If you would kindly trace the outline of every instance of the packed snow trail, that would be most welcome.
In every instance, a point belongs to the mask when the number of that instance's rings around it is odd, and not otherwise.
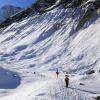
[[[88,91],[84,92],[86,91],[81,91],[76,89],[66,88],[65,85],[64,80],[63,82],[62,78],[56,78],[56,74],[54,78],[53,76],[52,79],[50,83],[47,84],[50,84],[46,86],[48,87],[45,88],[46,93],[45,91],[44,93],[42,89],[42,93],[40,92],[37,96],[36,94],[35,99],[32,100],[94,100],[91,96],[92,93],[87,92],[89,93],[86,92]],[[51,75],[52,77],[52,72]]]
[[[3,94],[0,98],[0,100],[95,100],[92,98],[92,94],[90,93],[84,92],[86,91],[81,91],[76,89],[66,88],[65,85],[64,80],[62,76],[64,75],[62,73],[60,77],[59,75],[59,78],[57,78],[55,73],[53,72],[48,72],[46,73],[40,73],[40,74],[38,73],[34,75],[33,73],[33,81],[25,83],[24,83],[23,87],[22,84],[18,89],[14,90],[11,91],[13,92],[8,93],[8,95],[3,96]]]
[[[99,94],[91,91],[81,89],[70,87],[69,88],[71,89],[80,91],[89,93],[94,94]]]

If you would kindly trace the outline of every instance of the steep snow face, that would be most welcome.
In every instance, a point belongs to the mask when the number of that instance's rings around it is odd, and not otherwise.
[[[60,7],[50,11],[43,15],[36,15],[32,17],[26,18],[20,22],[16,23],[14,23],[8,27],[0,30],[1,34],[0,35],[0,63],[2,67],[18,73],[22,79],[20,85],[17,89],[13,90],[0,90],[1,95],[0,100],[43,100],[41,99],[48,100],[93,100],[91,93],[93,94],[100,93],[99,88],[98,88],[100,83],[99,79],[100,79],[98,71],[100,67],[99,68],[100,58],[100,42],[99,44],[100,37],[99,33],[100,23],[100,16],[99,12],[98,15],[94,16],[94,18],[86,23],[87,28],[85,28],[76,32],[75,29],[77,27],[78,21],[80,17],[80,9],[74,9],[68,8],[70,9],[65,9],[61,7]],[[64,71],[68,71],[70,75],[70,87],[73,87],[65,90],[64,80],[63,82],[64,75]],[[90,70],[88,69],[92,69],[96,70],[96,73],[89,77],[84,75],[85,71]],[[56,73],[52,72],[58,68],[61,71],[63,71],[60,75],[61,75],[59,79],[58,80],[55,78],[55,74]],[[85,85],[80,87],[79,85],[80,82],[84,82]],[[95,81],[89,86],[89,85],[92,81],[91,78]],[[79,87],[81,88],[77,89],[73,89],[76,88]],[[35,70],[36,74],[33,74]],[[94,88],[92,86],[95,84]],[[90,88],[92,87],[93,89]],[[7,96],[2,96],[5,95]]]
[[[66,70],[73,72],[81,71],[93,68],[93,67],[97,66],[97,63],[99,63],[99,27],[100,25],[99,20],[99,16],[100,15],[96,16],[97,20],[87,28],[77,32],[74,30],[77,24],[79,10],[77,9],[70,9],[56,8],[56,9],[49,12],[41,16],[37,15],[24,20],[23,21],[18,23],[14,23],[10,26],[1,32],[0,37],[0,59],[1,63],[5,63],[14,64],[15,67],[17,63],[18,64],[22,67],[34,67],[34,69],[41,70],[49,70],[57,68],[61,68],[62,70]]]
[[[6,5],[0,8],[0,22],[3,21],[10,16],[22,10],[20,7],[15,7],[10,5]]]
[[[96,68],[99,70],[100,66],[99,68],[100,59],[99,61],[100,57],[100,51],[99,53],[100,48],[99,47],[100,45],[99,40],[100,42],[99,32],[100,22],[99,24],[100,19],[98,19],[94,22],[96,23],[94,23],[88,27],[88,28],[81,31],[80,32],[74,39],[70,44],[69,48],[68,46],[69,50],[73,51],[71,53],[71,54],[73,61],[71,62],[76,62],[76,64],[75,65],[79,67],[74,68],[79,71],[79,70],[83,69],[85,70],[89,69]]]
[[[58,8],[46,14],[41,16],[39,15],[37,15],[28,19],[23,20],[23,21],[18,23],[14,23],[3,31],[1,32],[0,41],[0,49],[1,53],[0,58],[1,62],[13,63],[15,65],[14,63],[18,62],[23,68],[23,66],[30,67],[30,66],[36,68],[36,69],[44,67],[46,67],[42,69],[44,70],[59,67],[63,67],[59,65],[60,57],[64,55],[62,54],[67,52],[67,47],[69,43],[70,38],[69,37],[71,33],[71,30],[74,29],[75,25],[72,23],[76,23],[75,20],[77,20],[76,14],[74,19],[72,22],[72,17],[71,17],[73,13],[69,13],[75,11],[75,9],[70,9],[66,10],[61,8]],[[7,47],[10,46],[10,48]],[[53,65],[53,66],[50,65],[54,64]]]

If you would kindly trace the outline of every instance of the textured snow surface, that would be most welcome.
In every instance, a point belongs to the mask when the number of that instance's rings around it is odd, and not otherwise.
[[[4,30],[0,30],[0,64],[1,68],[12,71],[16,72],[21,78],[21,82],[17,88],[13,89],[0,89],[0,100],[94,100],[93,97],[99,94],[100,94],[100,89],[99,91],[100,83],[100,75],[99,70],[100,66],[100,28],[100,21],[99,14],[96,18],[88,27],[77,32],[74,31],[75,27],[76,27],[78,18],[79,18],[78,13],[79,10],[75,9],[67,9],[57,8],[41,16],[39,15],[24,19],[23,21],[16,23],[14,23],[5,29]],[[69,87],[71,88],[66,89],[65,87],[64,80],[65,70],[69,73],[70,82]],[[85,75],[85,72],[90,69],[94,69],[96,73],[95,73],[91,75]],[[58,79],[56,78],[55,71],[57,67],[58,69],[61,73]],[[84,85],[79,85],[80,83],[84,83]],[[33,73],[36,72],[36,74]],[[4,76],[7,77],[9,76]]]

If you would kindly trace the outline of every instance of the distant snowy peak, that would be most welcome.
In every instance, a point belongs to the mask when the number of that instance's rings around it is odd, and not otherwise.
[[[22,10],[22,8],[13,6],[11,5],[6,5],[0,8],[0,21],[2,21],[9,17],[10,16]]]

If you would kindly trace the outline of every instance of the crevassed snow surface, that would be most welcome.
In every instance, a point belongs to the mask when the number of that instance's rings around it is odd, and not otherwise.
[[[21,82],[17,88],[13,89],[0,89],[0,100],[94,100],[93,97],[100,94],[99,86],[100,88],[100,73],[98,72],[100,67],[99,68],[100,62],[100,28],[100,20],[99,15],[97,16],[95,21],[88,27],[75,33],[74,30],[77,24],[77,21],[79,17],[78,14],[78,10],[76,9],[67,9],[57,8],[41,16],[37,15],[33,17],[27,18],[22,21],[18,23],[14,23],[7,28],[3,30],[1,30],[0,37],[0,66],[5,69],[16,72],[21,78]],[[64,71],[68,71],[70,78],[70,82],[69,87],[71,88],[65,89],[64,76],[65,75]],[[90,69],[95,69],[97,72],[91,75],[85,75],[84,73]],[[61,73],[60,74],[59,78],[57,80],[55,73],[56,68],[58,68]],[[82,83],[85,85],[80,85],[78,84]],[[1,71],[0,71],[1,74],[3,72]],[[73,12],[77,12],[76,14]],[[6,78],[9,76],[5,76]],[[33,73],[36,72],[36,74]]]

